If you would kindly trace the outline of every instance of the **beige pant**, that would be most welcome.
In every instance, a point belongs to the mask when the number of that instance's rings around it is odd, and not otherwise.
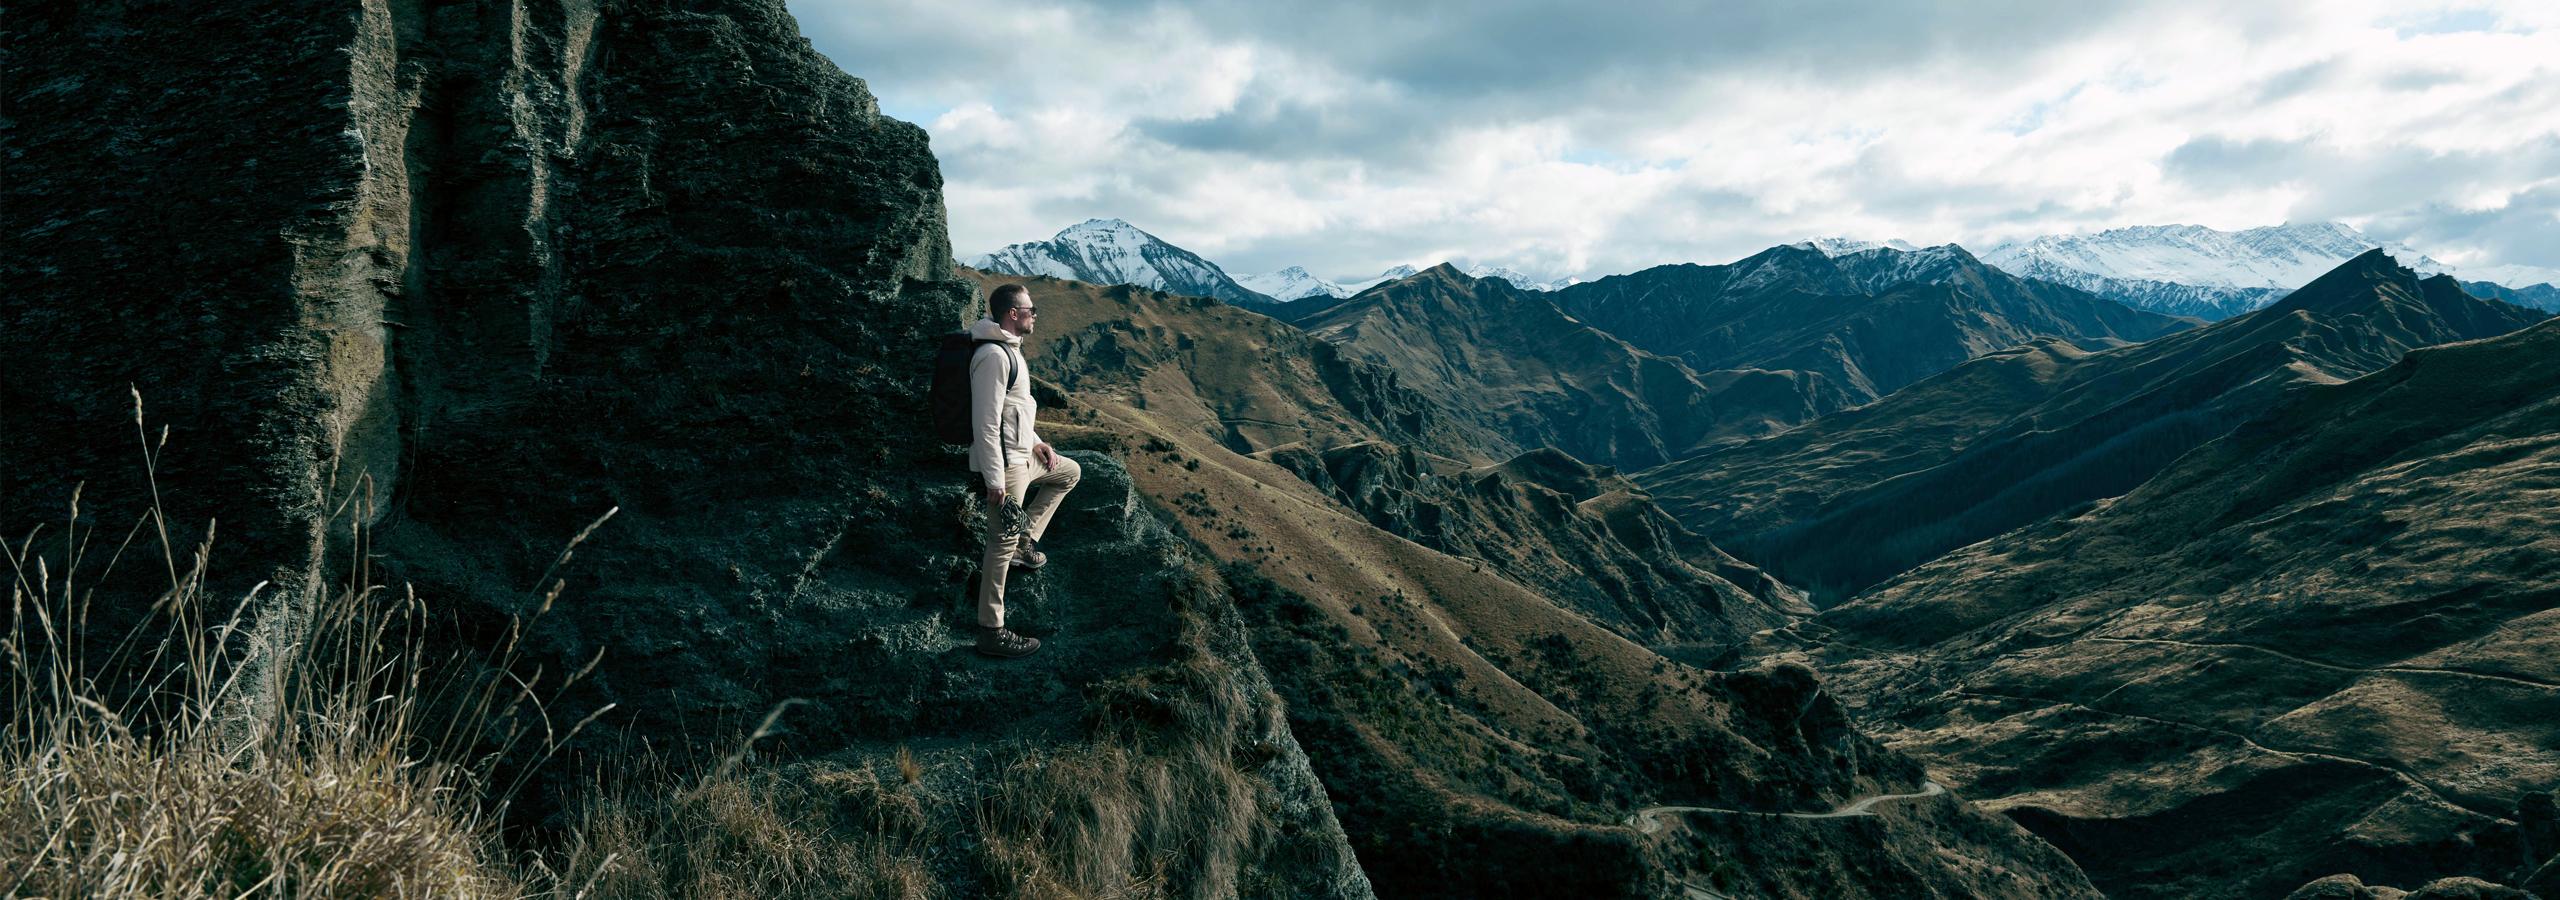
[[[1081,480],[1080,466],[1062,453],[1052,453],[1053,466],[1043,467],[1036,458],[1024,465],[1009,467],[1006,473],[1006,505],[1015,509],[996,508],[988,510],[988,526],[977,609],[979,625],[992,628],[1004,627],[1004,593],[1010,566],[1017,553],[1044,535],[1049,521],[1065,495]]]

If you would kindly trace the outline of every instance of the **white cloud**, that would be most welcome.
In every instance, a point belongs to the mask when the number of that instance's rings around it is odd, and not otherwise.
[[[1669,261],[1724,261],[1781,241],[1828,233],[1979,245],[2032,234],[2183,221],[2231,229],[2291,220],[2340,219],[2460,264],[2560,267],[2560,245],[2544,242],[2560,161],[2560,7],[2538,2],[2236,4],[2211,0],[2078,4],[1726,4],[1709,16],[1673,4],[1610,6],[1508,2],[1139,4],[794,0],[815,45],[871,84],[886,108],[924,120],[946,169],[955,249],[967,253],[1043,236],[1088,216],[1119,216],[1243,272],[1300,264],[1333,278],[1443,259],[1505,263],[1540,276],[1606,274]]]

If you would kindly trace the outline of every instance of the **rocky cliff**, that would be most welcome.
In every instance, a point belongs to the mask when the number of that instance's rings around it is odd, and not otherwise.
[[[937,167],[922,129],[883,116],[863,84],[811,50],[779,0],[468,2],[316,0],[195,7],[96,5],[9,10],[7,127],[0,394],[0,512],[12,533],[63,513],[76,483],[89,482],[82,514],[121,522],[146,504],[130,390],[171,430],[157,478],[184,552],[219,517],[214,583],[230,597],[270,581],[255,627],[285,646],[358,525],[388,579],[413,585],[458,646],[487,646],[549,604],[526,644],[549,684],[592,659],[591,676],[549,713],[560,724],[615,703],[599,734],[666,746],[729,740],[790,699],[782,754],[883,752],[899,741],[1012,739],[1059,752],[1119,748],[1137,807],[1177,824],[1188,812],[1139,782],[1223,797],[1234,826],[1202,834],[1131,831],[1137,851],[1077,862],[1061,885],[1100,892],[1143,879],[1185,895],[1259,889],[1362,896],[1367,890],[1261,679],[1215,574],[1185,561],[1177,543],[1140,540],[1152,515],[1119,498],[1062,522],[1117,553],[1112,571],[1063,569],[1044,578],[1045,628],[1090,630],[1016,674],[977,664],[952,625],[972,568],[957,452],[923,438],[921,386],[932,337],[969,317],[970,285],[953,277]],[[1167,679],[1144,696],[1229,711],[1124,729],[1122,686],[1160,672],[1225,674]],[[559,566],[562,544],[608,510],[620,510]],[[1112,500],[1109,458],[1090,457],[1095,500]],[[101,593],[104,607],[131,609],[150,581]],[[1230,639],[1168,643],[1225,621]]]

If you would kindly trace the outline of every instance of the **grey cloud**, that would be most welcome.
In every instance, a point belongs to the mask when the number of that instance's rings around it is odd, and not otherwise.
[[[2304,173],[2309,146],[2306,141],[2262,140],[2235,141],[2217,136],[2206,136],[2192,139],[2173,150],[2162,162],[2163,172],[2169,177],[2207,190],[2225,190],[2262,187],[2295,179]]]
[[[2267,78],[2258,85],[2256,99],[2258,104],[2270,104],[2329,85],[2336,80],[2341,67],[2341,60],[2335,56],[2287,70]]]
[[[2485,210],[2465,210],[2445,203],[2431,203],[2413,210],[2385,215],[2368,224],[2367,233],[2432,251],[2475,251],[2498,263],[2560,268],[2560,186],[2548,185],[2512,196],[2504,206]]]

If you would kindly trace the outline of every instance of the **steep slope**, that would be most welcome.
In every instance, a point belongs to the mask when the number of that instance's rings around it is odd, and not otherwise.
[[[1035,275],[1107,285],[1122,284],[1186,295],[1211,297],[1236,305],[1268,311],[1279,305],[1276,299],[1244,286],[1215,264],[1118,219],[1090,219],[1059,231],[1051,240],[1015,244],[962,260],[965,265],[983,271],[1017,275]]]
[[[2113,229],[2090,235],[2057,235],[2000,245],[1983,254],[1984,260],[2016,275],[2069,285],[2131,306],[2169,314],[2219,320],[2262,308],[2329,270],[2369,250],[2381,248],[2423,274],[2447,274],[2449,268],[2404,246],[2383,244],[2340,222],[2285,224],[2230,232],[2192,225],[2144,226]]]
[[[2548,322],[2503,337],[2418,350],[2363,379],[2304,387],[2253,422],[2196,450],[2127,496],[1951,553],[1824,615],[1815,642],[1850,696],[1901,746],[2069,850],[2114,897],[2267,897],[2335,872],[2406,888],[2449,874],[2560,887],[2560,820],[2547,793],[2560,779],[2560,547],[2553,495],[2560,483],[2560,324]]]
[[[1779,897],[2093,897],[2066,861],[2004,822],[1942,795],[1884,804],[1853,824],[1737,813],[1684,815],[1630,824],[1636,811],[1665,802],[1754,811],[1829,810],[1866,797],[1919,791],[1922,773],[1855,734],[1802,668],[1710,673],[1668,659],[1627,636],[1659,633],[1732,636],[1778,616],[1750,593],[1715,581],[1712,547],[1678,535],[1609,475],[1547,451],[1462,469],[1370,436],[1395,430],[1362,410],[1401,408],[1403,402],[1325,401],[1323,379],[1295,364],[1287,327],[1201,299],[1041,281],[1030,285],[1046,319],[1027,350],[1037,368],[1074,385],[1058,427],[1124,448],[1136,486],[1220,562],[1248,617],[1255,654],[1265,661],[1369,875],[1389,897],[1665,896],[1682,881],[1729,895]],[[1239,454],[1218,419],[1247,402],[1304,438]],[[1526,586],[1582,564],[1632,582],[1604,604]],[[1487,558],[1459,558],[1416,542],[1436,537],[1454,545],[1506,547]],[[1673,602],[1687,578],[1712,586],[1717,605]],[[1655,561],[1652,540],[1689,556]]]
[[[2227,431],[2296,386],[2340,381],[2383,368],[2414,347],[2502,334],[2541,319],[2539,313],[2467,295],[2445,276],[2423,279],[2374,250],[2323,276],[2273,308],[2132,347],[2092,355],[2055,341],[1988,355],[1866,407],[1816,421],[1794,431],[1639,473],[1635,478],[1683,521],[1791,582],[1836,600],[1945,552],[2080,504],[2127,491],[2188,450]]]
[[[1523,291],[1500,279],[1473,279],[1444,264],[1350,298],[1297,309],[1292,322],[1358,358],[1396,370],[1405,383],[1453,415],[1469,419],[1523,447],[1554,447],[1585,461],[1626,468],[1654,465],[1689,453],[1709,441],[1759,432],[1766,424],[1831,399],[1805,399],[1796,391],[1763,389],[1766,380],[1796,385],[1790,377],[1744,373],[1712,383],[1676,360],[1643,351],[1568,316],[1545,293]]]
[[[1724,266],[1673,265],[1602,279],[1556,292],[1557,303],[1575,317],[1654,353],[1677,356],[1696,370],[1760,370],[1804,373],[1848,402],[1816,407],[1824,412],[1874,399],[1973,357],[2042,338],[2059,338],[2093,350],[2139,341],[2188,327],[2181,320],[2133,310],[2069,288],[2022,280],[1984,265],[1953,245],[1912,252],[1880,248],[1833,257],[1807,245],[1780,246]]]
[[[969,586],[972,524],[956,451],[926,439],[921,365],[936,334],[960,324],[971,286],[953,277],[938,169],[922,129],[884,116],[865,86],[815,53],[779,0],[642,4],[243,2],[214,5],[53,4],[7,11],[8,133],[0,339],[12,366],[0,383],[0,516],[14,536],[71,511],[120,534],[165,496],[171,534],[145,528],[115,578],[94,580],[94,639],[116,641],[173,577],[131,560],[188,556],[219,518],[206,569],[212,595],[263,601],[201,678],[235,678],[243,730],[268,706],[330,574],[368,566],[379,583],[413,588],[433,661],[522,651],[514,682],[465,671],[555,702],[450,721],[445,706],[421,706],[424,733],[557,736],[593,712],[592,728],[508,807],[526,840],[574,824],[555,805],[599,770],[646,772],[623,747],[681,766],[697,750],[728,754],[760,720],[779,727],[754,746],[758,782],[886,771],[916,747],[901,825],[935,850],[901,892],[1368,896],[1369,891],[1244,635],[1230,588],[1137,499],[1116,460],[1092,454],[1050,570],[1024,589],[1027,623],[1076,635],[1040,658],[1002,669],[976,660],[952,623]],[[823,855],[872,822],[847,808],[753,836]],[[142,477],[134,385],[167,438],[152,483]],[[1107,812],[1127,825],[1085,833],[1046,827]],[[697,865],[769,869],[774,860],[707,859]]]

